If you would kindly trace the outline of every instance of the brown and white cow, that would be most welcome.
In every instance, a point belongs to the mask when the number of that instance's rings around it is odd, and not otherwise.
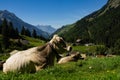
[[[79,60],[80,58],[80,53],[78,52],[71,52],[68,56],[62,57],[58,62],[58,64],[61,64],[69,62],[75,62]]]
[[[54,64],[54,60],[56,56],[58,60],[60,58],[59,54],[66,52],[64,51],[69,51],[69,48],[71,47],[68,47],[62,37],[57,36],[59,35],[54,35],[52,39],[47,43],[45,45],[31,48],[27,50],[20,51],[16,51],[16,53],[9,57],[3,65],[3,71],[4,73],[11,72],[35,72],[47,67],[48,66],[53,66]]]

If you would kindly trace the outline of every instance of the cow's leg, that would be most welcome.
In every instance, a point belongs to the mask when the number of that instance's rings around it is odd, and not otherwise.
[[[62,58],[58,53],[54,54],[56,55],[57,61],[57,62]]]

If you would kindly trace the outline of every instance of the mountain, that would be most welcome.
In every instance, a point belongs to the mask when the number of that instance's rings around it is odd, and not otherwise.
[[[83,42],[88,43],[88,42],[92,42],[96,44],[104,44],[110,47],[110,46],[114,46],[115,42],[119,39],[120,39],[120,0],[108,0],[107,4],[105,5],[100,9],[96,11],[91,14],[88,15],[74,23],[75,24],[68,25],[61,28],[56,31],[55,34],[58,34],[64,37],[67,41],[71,42],[75,42],[79,38],[83,40]],[[68,28],[68,30],[64,30],[66,29]],[[72,27],[70,26],[72,25]]]
[[[34,28],[36,30],[37,34],[45,38],[48,38],[49,37],[48,33],[43,31],[32,25],[25,22],[19,18],[13,13],[10,12],[6,10],[1,11],[3,10],[0,10],[0,23],[1,25],[1,21],[5,18],[6,18],[8,22],[12,22],[14,27],[17,28],[18,28],[19,31],[21,31],[22,27],[23,26],[28,29],[32,32]]]
[[[48,34],[49,32],[49,36],[50,35],[56,31],[57,30],[50,25],[37,25],[36,27],[42,30],[43,31],[47,32]]]

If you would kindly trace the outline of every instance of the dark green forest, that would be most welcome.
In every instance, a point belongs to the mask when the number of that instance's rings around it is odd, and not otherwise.
[[[109,46],[113,46],[115,41],[118,39],[119,39],[120,35],[120,27],[119,29],[120,25],[120,18],[119,20],[120,14],[120,7],[119,7],[115,9],[113,8],[112,8],[109,10],[104,14],[100,16],[95,18],[91,21],[90,21],[85,18],[84,20],[84,18],[76,22],[75,26],[70,29],[70,30],[65,33],[61,33],[60,35],[62,35],[66,40],[70,42],[74,42],[76,39],[80,38],[84,40],[86,42],[93,42],[97,44],[98,43],[100,43],[105,44]],[[70,35],[72,36],[67,36]]]
[[[21,50],[26,49],[32,46],[28,45],[26,45],[22,44],[21,39],[22,41],[25,40],[24,36],[26,36],[39,39],[44,40],[46,39],[42,37],[37,35],[36,30],[33,30],[33,32],[30,32],[29,29],[28,29],[23,26],[21,31],[17,31],[19,30],[13,26],[12,22],[8,22],[5,18],[2,22],[2,24],[0,26],[0,53],[3,53],[11,51],[15,49]]]
[[[57,31],[56,30],[55,34],[59,34],[59,35],[64,37],[66,41],[74,43],[77,39],[81,39],[82,44],[89,43],[93,43],[97,45],[104,45],[108,48],[116,50],[114,49],[120,49],[120,42],[119,44],[120,40],[120,6],[114,7],[110,7],[110,5],[109,1],[106,5],[99,10],[94,12],[91,14],[85,17],[80,20],[78,20],[75,24],[74,22],[74,26],[71,27],[71,24],[69,27],[68,25],[61,28]],[[116,53],[120,52],[118,51],[116,52],[114,53]],[[68,30],[65,29],[69,28],[68,29]],[[68,36],[69,35],[71,36]]]

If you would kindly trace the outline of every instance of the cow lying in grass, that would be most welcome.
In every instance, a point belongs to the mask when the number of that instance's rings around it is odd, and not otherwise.
[[[72,53],[66,56],[67,57],[62,57],[58,62],[58,64],[66,63],[69,62],[78,61],[79,58],[80,60],[80,53],[78,52],[72,52]]]
[[[54,60],[56,56],[57,60],[60,58],[59,54],[66,52],[64,51],[69,51],[69,48],[71,47],[68,47],[62,37],[60,37],[56,35],[54,35],[54,37],[47,43],[43,46],[34,47],[27,50],[21,51],[16,51],[16,53],[10,56],[3,65],[3,71],[4,73],[11,72],[35,72],[47,67],[48,66],[53,66],[54,64]]]
[[[79,59],[82,60],[86,59],[86,54],[81,54],[77,51],[76,53],[76,51],[72,51],[72,52],[69,53],[71,54],[67,54],[64,58],[63,56],[58,62],[58,64],[61,64],[69,62],[75,62],[79,60]]]

